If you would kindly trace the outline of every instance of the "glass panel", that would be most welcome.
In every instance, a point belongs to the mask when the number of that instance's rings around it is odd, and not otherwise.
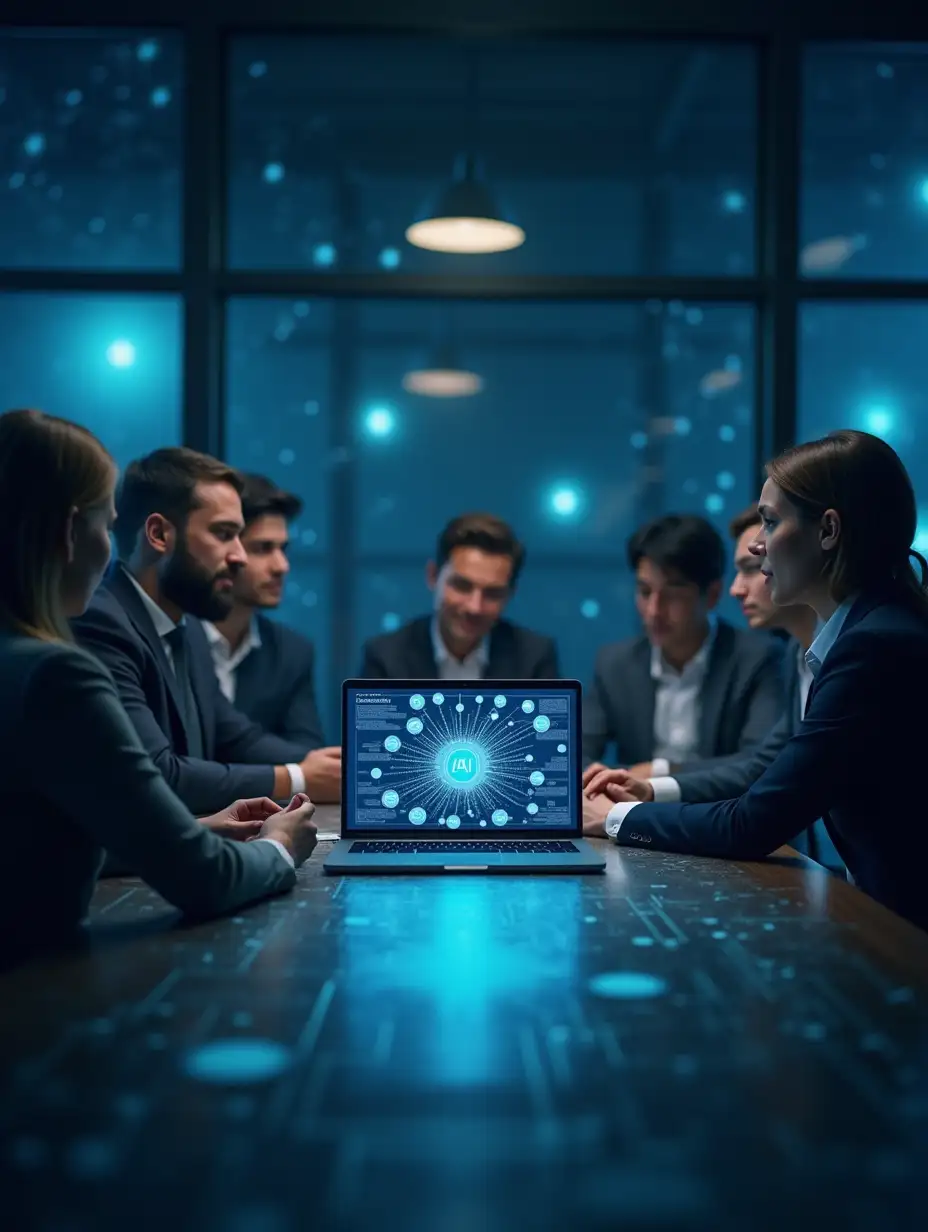
[[[0,408],[31,406],[80,423],[96,433],[122,466],[157,447],[181,443],[182,387],[181,367],[182,319],[178,297],[114,295],[21,293],[0,295],[0,336],[3,340],[4,363],[0,366]]]
[[[871,432],[888,441],[900,454],[910,473],[925,511],[920,515],[919,551],[928,551],[928,396],[925,384],[924,345],[928,330],[928,303],[859,303],[847,304],[808,304],[803,307],[801,321],[801,360],[798,439],[815,439],[837,428],[855,428]]]
[[[928,155],[925,144],[925,118],[928,107],[928,44],[851,44],[811,46],[805,57],[803,170],[801,206],[801,272],[811,277],[890,278],[923,278],[928,276],[928,247],[924,244],[928,215]]]
[[[328,450],[330,384],[334,357],[329,354],[333,336],[333,312],[328,302],[248,300],[231,301],[228,311],[226,458],[237,467],[266,474],[284,488],[294,492],[304,500],[304,510],[293,530],[293,542],[308,554],[327,548],[327,474],[341,456]]]
[[[750,274],[754,269],[753,208],[756,161],[756,63],[751,47],[671,41],[661,42],[343,37],[288,37],[237,38],[230,56],[231,131],[229,259],[234,268],[311,268],[336,271],[395,270],[410,272],[520,274]],[[451,178],[454,166],[470,158],[494,199],[497,215],[521,227],[527,239],[519,248],[485,255],[433,252],[406,242],[405,229],[424,215]]]
[[[291,571],[285,584],[284,597],[278,609],[268,614],[308,637],[315,646],[315,690],[327,740],[333,744],[340,741],[340,692],[329,688],[330,655],[329,620],[330,586],[328,568],[307,562],[298,546],[291,547]]]
[[[180,37],[162,34],[4,30],[0,35],[0,157],[4,171],[0,186],[0,266],[23,268],[177,269],[181,258],[181,137],[183,102],[183,46]]]

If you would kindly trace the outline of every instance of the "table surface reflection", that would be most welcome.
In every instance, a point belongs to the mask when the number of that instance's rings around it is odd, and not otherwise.
[[[609,847],[606,877],[397,877],[329,879],[320,872],[324,845],[301,873],[296,892],[230,919],[184,927],[159,898],[131,878],[104,883],[97,891],[91,952],[3,976],[0,1190],[6,1227],[60,1232],[157,1227],[214,1232],[293,1232],[305,1228],[401,1228],[409,1232],[605,1228],[781,1229],[786,1222],[872,1230],[924,1228],[928,1203],[928,939],[844,884],[786,852],[762,864],[738,864]]]

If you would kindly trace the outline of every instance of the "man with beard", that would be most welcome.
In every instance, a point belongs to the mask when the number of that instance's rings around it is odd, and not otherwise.
[[[164,448],[128,465],[116,501],[115,535],[120,557],[83,617],[72,623],[77,640],[109,668],[124,706],[145,747],[172,789],[196,815],[216,812],[238,797],[286,797],[305,790],[318,802],[338,800],[340,783],[339,750],[312,750],[263,731],[235,709],[220,691],[203,627],[195,619],[221,621],[231,610],[234,577],[247,560],[242,544],[241,476],[222,462],[186,448]]]

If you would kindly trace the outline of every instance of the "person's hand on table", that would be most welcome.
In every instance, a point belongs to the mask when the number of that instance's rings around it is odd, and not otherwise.
[[[238,799],[229,807],[215,814],[201,818],[201,824],[205,826],[221,837],[239,841],[245,841],[258,836],[267,818],[282,811],[280,806],[268,798]]]
[[[281,843],[293,857],[297,868],[312,854],[317,842],[316,826],[311,822],[316,807],[304,793],[295,794],[285,809],[277,808],[276,812],[269,814],[255,837],[271,839]]]
[[[340,801],[341,787],[341,746],[331,746],[313,750],[307,754],[300,764],[303,773],[307,791],[317,803],[336,803]]]
[[[587,837],[607,837],[605,826],[606,819],[612,807],[612,803],[605,795],[598,795],[591,798],[584,794],[583,801],[583,834]]]
[[[585,774],[583,780],[584,795],[590,799],[604,795],[611,803],[634,802],[652,802],[654,798],[653,784],[633,776],[631,770],[603,768],[593,775]]]

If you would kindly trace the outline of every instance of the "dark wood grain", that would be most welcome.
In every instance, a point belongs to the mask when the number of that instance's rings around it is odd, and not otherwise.
[[[325,878],[317,852],[292,894],[222,921],[187,926],[154,894],[130,878],[100,885],[88,953],[39,964],[1,978],[0,1177],[5,1227],[59,1232],[143,1228],[216,1232],[291,1232],[311,1228],[476,1232],[486,1229],[711,1228],[722,1232],[820,1225],[865,1230],[924,1228],[928,1202],[928,938],[786,848],[761,865],[694,859],[609,846],[606,877],[437,877]]]

